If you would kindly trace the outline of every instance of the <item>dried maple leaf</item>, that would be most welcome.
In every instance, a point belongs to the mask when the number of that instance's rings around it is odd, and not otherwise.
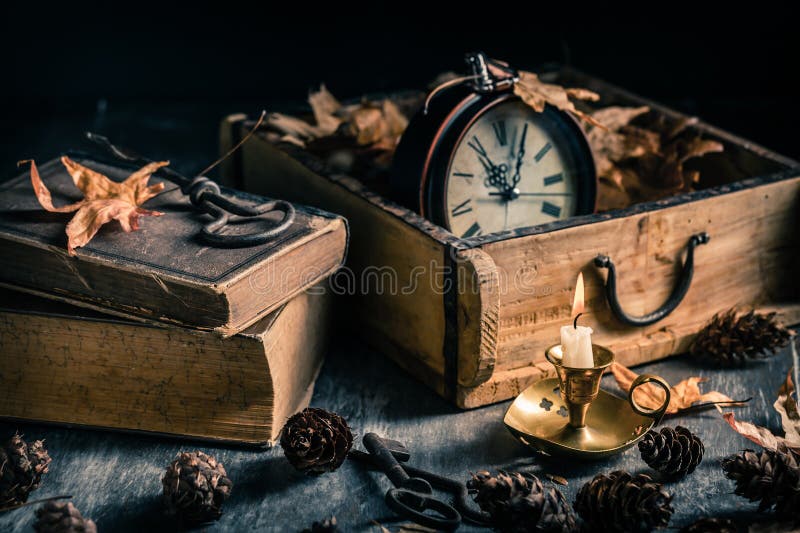
[[[707,381],[707,378],[691,377],[671,387],[670,402],[664,414],[677,414],[690,409],[697,401],[708,405],[722,403],[732,406],[744,405],[744,402],[738,402],[723,394],[716,391],[702,393],[699,388],[700,383]],[[658,386],[651,383],[647,383],[637,388],[633,394],[637,403],[643,407],[653,409],[660,407],[664,399],[664,391]],[[627,393],[638,374],[618,363],[613,363],[611,369],[618,386]]]
[[[51,212],[67,213],[77,211],[66,227],[68,253],[75,256],[75,249],[88,243],[102,226],[112,220],[117,220],[125,232],[138,229],[138,220],[140,216],[160,216],[162,213],[141,208],[140,205],[161,192],[165,188],[163,183],[148,185],[149,177],[161,167],[167,166],[170,162],[153,162],[132,173],[124,182],[116,182],[99,173],[81,165],[64,156],[61,160],[76,185],[84,194],[84,199],[69,205],[58,207],[53,205],[50,193],[41,179],[34,161],[30,159],[31,169],[31,180],[37,199],[44,209]]]
[[[597,127],[604,128],[605,126],[594,117],[579,110],[575,106],[571,99],[591,101],[599,101],[599,95],[586,89],[576,88],[565,88],[559,85],[547,83],[540,80],[536,73],[521,71],[519,75],[519,79],[514,85],[514,92],[524,102],[538,112],[542,112],[547,103],[563,111],[570,112],[589,123]]]

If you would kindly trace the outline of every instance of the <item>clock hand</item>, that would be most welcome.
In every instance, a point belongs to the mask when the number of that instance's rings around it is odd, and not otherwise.
[[[489,157],[487,152],[480,141],[476,136],[473,136],[472,140],[468,141],[467,145],[476,152],[481,163],[488,172],[498,167],[494,164]]]
[[[524,157],[525,153],[525,142],[527,133],[528,125],[529,124],[525,123],[522,134],[519,146],[519,150],[517,154],[515,172],[512,181],[509,188],[512,189],[518,184],[521,178],[520,172]]]
[[[477,136],[473,136],[471,140],[467,143],[469,147],[473,149],[476,153],[480,162],[489,176],[484,181],[486,187],[494,186],[504,191],[508,186],[506,175],[509,167],[505,164],[496,165],[489,156],[488,153],[480,141]]]
[[[557,197],[564,197],[573,196],[573,193],[544,193],[522,192],[513,192],[513,188],[511,191],[491,192],[487,193],[491,196],[504,196],[508,197],[513,195],[515,197],[523,196],[544,197],[554,196]]]

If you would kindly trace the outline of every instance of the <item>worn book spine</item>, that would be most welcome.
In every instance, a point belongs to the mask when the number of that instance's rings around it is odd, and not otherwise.
[[[151,325],[104,316],[71,306],[52,304],[0,309],[0,417],[5,418],[168,434],[265,446],[276,439],[287,417],[308,405],[326,348],[329,297],[320,284],[296,296],[267,317],[227,340],[209,332]],[[19,300],[32,298],[21,294]]]

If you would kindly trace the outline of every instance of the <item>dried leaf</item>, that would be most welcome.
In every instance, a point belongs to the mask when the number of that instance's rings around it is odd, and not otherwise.
[[[317,127],[320,131],[319,136],[333,135],[342,123],[342,119],[336,116],[343,106],[332,95],[323,84],[318,91],[309,93],[308,100],[313,112]]]
[[[270,115],[267,120],[268,133],[279,132],[277,140],[293,144],[309,150],[334,163],[337,172],[348,173],[360,166],[367,167],[364,178],[372,172],[386,170],[391,162],[391,157],[400,137],[408,125],[408,120],[393,101],[387,98],[379,101],[363,100],[357,104],[344,106],[322,85],[319,91],[309,94],[309,103],[312,109],[315,125],[298,118],[276,113]],[[342,161],[348,162],[348,166],[342,167]]]
[[[712,403],[725,402],[732,406],[745,404],[741,402],[736,402],[729,397],[716,391],[704,393],[700,391],[699,384],[705,382],[707,378],[691,377],[671,387],[670,401],[665,414],[676,414],[688,409],[697,402]],[[656,409],[663,403],[665,392],[658,386],[651,383],[647,383],[637,388],[634,392],[634,398],[640,406],[650,409]],[[613,363],[611,369],[619,387],[627,393],[638,374],[618,363]]]
[[[736,421],[733,413],[724,413],[723,417],[735,431],[749,440],[767,449],[774,450],[783,450],[787,448],[800,453],[800,444],[788,441],[784,438],[775,435],[768,429],[748,422]]]
[[[542,112],[547,103],[563,111],[570,112],[596,127],[605,128],[603,124],[591,116],[577,109],[571,99],[594,101],[599,100],[599,95],[589,90],[576,88],[565,88],[561,86],[541,81],[537,75],[531,72],[521,71],[519,75],[519,81],[514,84],[514,93],[518,96],[528,105],[538,112]]]
[[[593,128],[587,132],[587,137],[594,153],[598,176],[617,186],[620,190],[624,190],[621,182],[620,171],[614,164],[632,157],[640,157],[646,153],[645,145],[652,147],[652,138],[647,139],[646,144],[640,141],[648,136],[642,133],[637,137],[632,132],[627,134],[620,133],[621,129],[627,126],[635,118],[649,112],[649,108],[645,106],[634,108],[612,106],[595,112],[591,115],[597,120],[605,125],[607,129]],[[656,152],[659,146],[654,146]]]
[[[277,113],[273,113],[268,116],[267,121],[271,128],[276,130],[288,138],[296,139],[302,145],[308,140],[320,136],[320,132],[318,128],[301,119],[288,115]]]
[[[76,185],[84,194],[84,200],[65,206],[55,208],[49,191],[41,179],[34,161],[31,160],[31,180],[37,199],[45,210],[53,212],[77,212],[66,227],[68,253],[75,256],[75,249],[88,243],[102,226],[112,220],[117,220],[125,232],[139,229],[138,220],[140,216],[160,216],[161,213],[141,208],[140,205],[158,194],[165,188],[163,183],[148,185],[149,177],[160,168],[166,166],[170,162],[153,162],[132,173],[124,182],[116,182],[99,173],[81,165],[64,156],[61,160]]]
[[[688,178],[683,168],[684,163],[689,160],[713,152],[722,152],[724,148],[722,144],[716,141],[693,138],[687,141],[678,138],[663,148],[663,159],[661,163],[655,180],[650,181],[653,186],[670,189],[689,190],[690,186],[698,177],[690,174]]]
[[[800,415],[794,393],[795,387],[792,379],[793,371],[793,367],[787,374],[786,380],[782,385],[778,392],[778,397],[773,406],[780,415],[787,442],[794,446],[800,447]]]
[[[636,118],[651,111],[648,106],[634,107],[610,106],[598,110],[592,113],[593,118],[604,124],[610,132],[616,132]]]
[[[356,144],[364,146],[380,141],[386,132],[381,109],[368,105],[363,105],[353,111],[349,122],[349,126],[351,134],[356,139]]]
[[[545,476],[551,481],[560,485],[567,486],[568,484],[568,480],[562,476],[546,473]]]
[[[684,164],[689,160],[709,153],[723,151],[723,145],[717,141],[702,139],[687,132],[683,134],[689,126],[697,122],[695,118],[681,118],[667,124],[663,116],[657,117],[649,127],[633,125],[632,121],[644,116],[650,110],[646,106],[633,108],[612,106],[592,112],[592,118],[606,125],[607,130],[593,129],[586,133],[595,156],[597,170],[601,185],[598,207],[600,211],[658,199],[674,194],[692,190],[699,181],[700,175],[698,171],[684,168]],[[614,192],[613,188],[623,192],[624,196]]]

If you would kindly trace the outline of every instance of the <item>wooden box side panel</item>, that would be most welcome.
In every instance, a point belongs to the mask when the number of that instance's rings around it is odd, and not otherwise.
[[[445,366],[443,350],[446,329],[443,290],[445,253],[446,245],[386,209],[351,191],[342,184],[321,176],[263,139],[253,138],[242,147],[240,166],[246,190],[323,208],[345,216],[349,222],[351,237],[346,267],[335,276],[329,285],[333,292],[345,295],[347,314],[347,320],[356,323],[367,339],[381,347],[403,366],[436,390],[443,391]]]
[[[498,355],[497,368],[507,371],[541,361],[545,347],[559,339],[559,327],[568,322],[573,288],[578,271],[583,271],[587,285],[587,311],[581,321],[595,330],[595,342],[611,346],[624,364],[637,364],[685,350],[691,334],[716,313],[736,305],[753,306],[797,299],[800,291],[790,258],[800,256],[800,245],[795,231],[800,203],[800,178],[794,178],[736,192],[546,234],[532,235],[485,245],[484,250],[489,253],[508,282],[501,287]],[[609,255],[617,266],[619,300],[629,314],[643,315],[661,306],[673,289],[690,235],[705,231],[712,237],[709,243],[695,250],[695,272],[691,288],[680,306],[668,317],[652,325],[639,328],[625,326],[616,319],[608,308],[603,290],[605,276],[592,265],[597,254]]]

